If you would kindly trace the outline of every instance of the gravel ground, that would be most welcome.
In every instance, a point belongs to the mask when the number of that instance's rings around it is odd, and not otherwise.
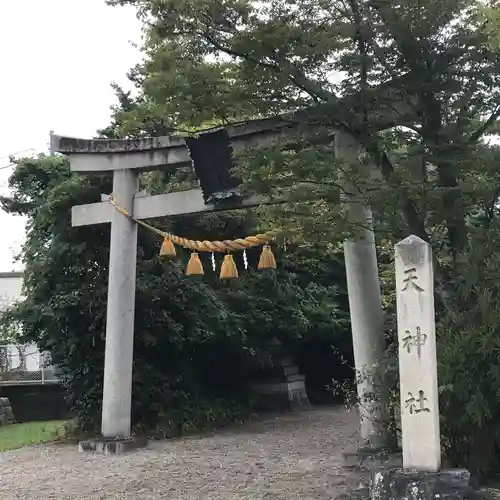
[[[74,445],[41,446],[0,454],[0,500],[67,499],[203,500],[248,499],[287,500],[332,499],[345,492],[349,477],[342,469],[344,449],[354,449],[358,439],[358,421],[356,413],[337,407],[275,417],[209,436],[187,438],[165,441],[152,441],[147,449],[120,456],[102,456],[77,452]]]

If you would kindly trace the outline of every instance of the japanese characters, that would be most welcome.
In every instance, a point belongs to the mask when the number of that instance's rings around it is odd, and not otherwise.
[[[400,382],[400,402],[403,456],[403,464],[404,468],[435,471],[439,470],[441,462],[436,351],[432,260],[430,245],[416,236],[410,236],[396,245],[395,261],[398,322],[398,347]]]

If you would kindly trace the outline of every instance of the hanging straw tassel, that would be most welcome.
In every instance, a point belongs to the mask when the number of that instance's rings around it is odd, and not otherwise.
[[[238,278],[238,271],[232,255],[228,254],[224,256],[224,260],[221,266],[220,277],[221,280]]]
[[[267,269],[276,269],[276,261],[271,248],[269,244],[265,244],[262,249],[258,265],[258,270]]]
[[[176,257],[176,252],[175,247],[172,241],[168,238],[164,238],[164,240],[161,246],[159,254],[160,256],[168,259],[172,259]]]
[[[197,252],[192,252],[186,268],[186,274],[187,276],[198,275],[204,275],[203,265],[202,265],[201,261]]]

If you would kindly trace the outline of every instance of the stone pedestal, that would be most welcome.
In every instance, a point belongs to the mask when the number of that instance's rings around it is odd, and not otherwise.
[[[464,469],[453,469],[434,472],[416,471],[400,469],[375,470],[372,477],[370,492],[370,500],[461,500],[467,497],[471,491],[469,486],[470,472]]]
[[[148,439],[145,437],[130,437],[126,438],[100,438],[92,440],[87,440],[79,442],[78,449],[81,452],[93,452],[98,454],[109,455],[111,454],[116,455],[121,454],[141,448],[147,447],[148,443]]]
[[[374,470],[389,469],[398,469],[402,467],[402,454],[399,452],[392,452],[384,448],[363,447],[354,452],[346,452],[343,454],[344,458],[344,468],[351,476],[350,486],[355,489],[350,491],[345,499],[338,498],[337,500],[351,500],[354,498],[360,499],[361,498],[365,499],[369,498],[369,490]]]
[[[15,423],[15,419],[10,402],[8,398],[0,398],[0,427],[7,425],[13,424]]]

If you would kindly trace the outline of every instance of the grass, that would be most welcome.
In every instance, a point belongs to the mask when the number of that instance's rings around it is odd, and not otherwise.
[[[26,446],[39,444],[53,441],[64,438],[66,432],[65,421],[43,421],[39,422],[32,422],[9,425],[0,428],[0,452],[21,448]]]

